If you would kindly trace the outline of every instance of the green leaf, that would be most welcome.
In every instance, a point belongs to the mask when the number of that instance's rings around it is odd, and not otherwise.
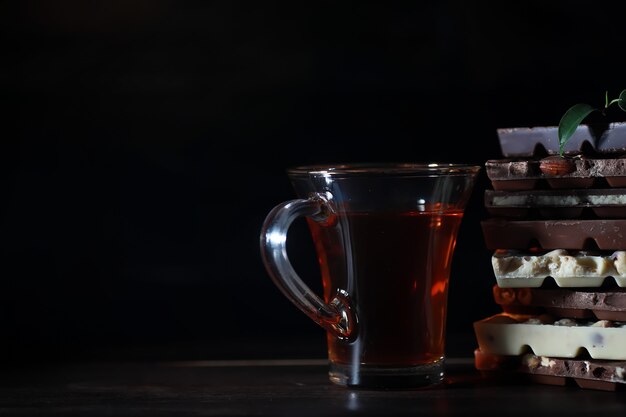
[[[618,100],[618,106],[624,111],[626,111],[626,89],[624,89],[620,94]]]
[[[585,103],[580,103],[573,106],[567,110],[560,120],[558,129],[559,147],[559,151],[562,157],[564,147],[582,121],[591,113],[596,110],[596,109]]]

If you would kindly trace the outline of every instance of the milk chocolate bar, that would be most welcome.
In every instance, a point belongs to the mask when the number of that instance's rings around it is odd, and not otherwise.
[[[490,218],[481,222],[484,240],[487,248],[492,250],[501,249],[527,249],[538,245],[542,248],[547,250],[558,249],[585,250],[596,245],[599,250],[618,250],[626,248],[626,219],[578,220],[511,220],[495,218]]]
[[[515,314],[539,314],[544,311],[558,318],[593,319],[626,322],[626,291],[601,290],[595,291],[571,290],[564,289],[511,288],[503,288],[494,284],[493,293],[495,302],[501,306],[504,312]]]
[[[484,204],[490,215],[498,217],[521,218],[554,218],[567,219],[584,217],[584,212],[599,218],[626,218],[626,189],[584,189],[562,190],[527,190],[514,192],[486,190],[484,194]]]
[[[512,160],[508,159],[498,160],[488,160],[485,164],[487,176],[495,190],[529,190],[539,188],[591,188],[594,184],[596,188],[601,188],[605,184],[611,187],[626,187],[626,158],[601,159],[597,158],[574,158],[571,162],[573,171],[562,174],[558,174],[541,172],[541,160]]]
[[[556,320],[553,316],[547,315],[532,316],[522,315],[513,315],[502,313],[474,323],[474,329],[479,347],[482,352],[499,355],[520,355],[525,353],[529,347],[535,355],[568,358],[579,357],[585,349],[593,359],[615,360],[626,360],[626,323],[603,320],[597,321],[584,321],[567,318]]]
[[[566,385],[567,381],[572,381],[582,388],[612,391],[626,388],[626,361],[615,361],[580,359],[568,359],[528,354],[517,356],[510,356],[490,354],[477,349],[474,352],[475,369],[500,375],[509,374],[526,375],[533,381],[544,384],[557,385]]]
[[[611,276],[619,287],[626,287],[626,251],[616,251],[608,255],[591,252],[579,251],[568,252],[567,250],[558,249],[545,253],[532,253],[508,250],[497,250],[492,257],[492,265],[498,286],[505,288],[520,288],[524,287],[533,288],[541,287],[547,277],[552,277],[559,287],[600,287]]]
[[[522,128],[503,128],[497,130],[498,138],[502,154],[506,157],[531,157],[538,154],[542,150],[551,155],[559,154],[558,126],[548,126],[546,127]],[[580,125],[564,147],[564,153],[569,155],[582,153],[588,147],[592,152],[605,154],[626,152],[626,123],[613,123],[607,126],[596,126]]]

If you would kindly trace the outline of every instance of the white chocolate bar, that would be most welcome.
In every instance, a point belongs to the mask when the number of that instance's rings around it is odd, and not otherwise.
[[[527,207],[531,206],[536,207],[546,206],[565,207],[588,206],[609,206],[622,205],[626,204],[626,192],[622,194],[601,193],[584,195],[563,195],[557,194],[553,195],[547,194],[540,194],[533,190],[526,193],[520,192],[516,194],[494,195],[490,203],[496,207]]]
[[[513,251],[497,253],[492,256],[492,264],[498,286],[505,288],[536,288],[541,286],[547,277],[552,277],[559,287],[600,287],[608,277],[612,277],[619,287],[626,287],[626,251],[617,251],[610,255],[601,256],[589,254],[585,252],[577,252],[570,254],[567,250],[557,249],[541,255],[531,255]]]
[[[569,319],[555,320],[548,316],[513,316],[505,314],[499,314],[474,323],[474,329],[479,347],[485,353],[500,355],[520,355],[526,353],[528,346],[536,356],[551,356],[563,358],[575,358],[581,354],[582,349],[586,349],[591,357],[595,359],[618,360],[626,360],[626,323],[602,320],[595,322],[586,322]]]

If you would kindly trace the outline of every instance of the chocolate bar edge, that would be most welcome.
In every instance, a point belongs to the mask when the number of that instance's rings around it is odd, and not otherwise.
[[[610,391],[626,387],[626,361],[613,361],[586,359],[555,358],[530,354],[517,356],[497,355],[482,352],[479,347],[474,350],[475,368],[480,371],[487,372],[493,372],[501,374],[517,374],[531,377],[535,382],[554,385],[565,385],[566,380],[574,381],[580,388]],[[554,379],[546,381],[545,377]]]

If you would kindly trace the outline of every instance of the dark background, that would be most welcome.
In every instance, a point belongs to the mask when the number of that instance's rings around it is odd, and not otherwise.
[[[3,105],[0,150],[0,298],[1,357],[7,362],[77,358],[182,358],[197,359],[325,356],[324,332],[290,304],[271,283],[259,259],[258,237],[262,221],[273,205],[294,197],[284,169],[298,164],[367,161],[443,161],[481,164],[498,156],[497,127],[555,125],[566,108],[580,100],[602,106],[606,88],[615,97],[626,85],[624,77],[624,13],[610,2],[557,1],[494,2],[468,1],[363,2],[110,1],[0,2],[0,101]],[[488,183],[482,172],[460,232],[450,288],[449,352],[469,356],[474,348],[472,322],[497,311],[491,299],[492,276],[489,253],[483,246],[479,220],[483,219],[482,194]],[[319,291],[318,272],[305,224],[298,222],[290,235],[290,256],[303,278]]]

